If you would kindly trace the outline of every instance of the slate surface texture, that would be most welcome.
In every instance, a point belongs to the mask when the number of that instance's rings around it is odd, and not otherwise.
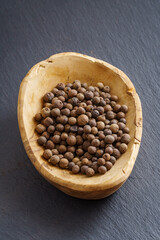
[[[0,0],[0,7],[0,131],[0,240],[90,240],[124,240],[142,240],[160,240],[160,106],[160,0],[154,0],[80,0]],[[68,196],[56,189],[42,178],[32,165],[26,154],[20,137],[17,120],[17,100],[20,83],[27,72],[36,63],[47,58],[52,54],[66,51],[74,51],[90,55],[104,60],[116,66],[125,72],[133,82],[142,102],[144,122],[143,135],[140,151],[133,171],[130,177],[120,190],[113,195],[105,199],[96,201],[88,201],[76,199]]]

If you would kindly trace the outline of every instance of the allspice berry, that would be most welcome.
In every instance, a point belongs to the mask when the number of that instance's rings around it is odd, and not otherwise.
[[[110,129],[112,132],[113,133],[117,133],[119,129],[119,126],[116,124],[111,124]]]
[[[128,147],[127,144],[123,143],[122,142],[119,146],[119,151],[122,153],[126,152]]]
[[[69,161],[65,158],[61,158],[59,162],[59,166],[64,169],[66,169],[68,167]]]
[[[52,151],[50,149],[46,149],[45,151],[44,149],[43,156],[46,160],[47,159],[51,158],[52,154]]]
[[[85,172],[88,177],[92,177],[95,173],[95,171],[91,168],[90,167],[86,169],[86,172]]]
[[[100,174],[104,174],[108,171],[107,170],[105,166],[102,166],[98,167],[98,171]]]
[[[131,140],[130,135],[125,133],[126,134],[123,134],[121,138],[121,142],[124,143],[128,144],[130,141]]]
[[[54,165],[58,164],[60,160],[59,156],[55,155],[53,155],[49,160],[49,162],[53,165]]]
[[[72,173],[76,174],[79,173],[80,169],[80,168],[78,165],[74,165],[72,168]]]
[[[89,117],[84,114],[82,114],[78,117],[77,122],[79,126],[83,126],[87,124],[89,120],[88,118]]]
[[[68,136],[67,140],[67,144],[71,146],[74,146],[76,143],[76,137],[72,135],[71,135],[69,136]]]
[[[120,156],[127,151],[128,146],[127,146],[131,139],[129,133],[129,129],[126,125],[126,120],[125,115],[128,111],[128,106],[119,104],[118,96],[110,94],[110,87],[105,85],[101,82],[98,82],[96,87],[94,86],[88,86],[87,83],[82,83],[78,80],[76,80],[72,83],[58,83],[56,87],[50,92],[46,93],[43,97],[43,102],[41,112],[36,114],[34,118],[39,124],[35,128],[36,132],[40,135],[37,140],[38,144],[44,147],[43,157],[52,165],[64,169],[69,169],[74,174],[82,173],[91,178],[95,173],[104,174],[109,170],[110,170]]]

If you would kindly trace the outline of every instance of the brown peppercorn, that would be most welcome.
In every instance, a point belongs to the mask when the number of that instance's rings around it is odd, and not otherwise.
[[[60,109],[58,108],[53,108],[51,111],[51,115],[56,118],[56,117],[60,116]]]
[[[44,145],[47,141],[47,140],[44,136],[40,136],[37,141],[39,145]]]
[[[113,107],[113,111],[117,113],[118,112],[121,110],[121,105],[119,104],[117,104]]]
[[[83,101],[84,99],[84,94],[83,93],[79,93],[78,92],[77,97],[79,101]]]
[[[109,161],[107,161],[105,165],[108,171],[109,170],[112,168],[113,164]]]
[[[62,109],[63,107],[63,102],[62,101],[58,99],[58,100],[53,98],[52,100],[52,104],[53,108],[57,108]]]
[[[89,124],[91,127],[95,127],[96,125],[96,120],[92,118],[92,119],[89,120]]]
[[[48,161],[53,165],[54,165],[58,164],[60,160],[59,156],[55,155],[53,155]]]
[[[99,139],[93,139],[91,143],[91,145],[95,147],[99,147],[100,146],[100,142]]]
[[[118,119],[125,118],[125,113],[123,112],[118,112],[116,115],[117,120]]]
[[[43,98],[44,101],[47,102],[51,102],[54,96],[55,95],[51,92],[49,92],[45,94]]]
[[[111,120],[114,119],[115,115],[113,111],[107,111],[106,115],[107,119]]]
[[[39,122],[40,120],[41,122],[42,117],[41,113],[37,113],[34,118],[35,120]]]
[[[105,138],[105,137],[104,133],[100,131],[98,134],[100,140],[104,140]]]
[[[98,105],[100,102],[100,97],[96,96],[95,97],[94,96],[92,100],[93,104]]]
[[[47,129],[48,133],[52,134],[53,132],[54,134],[55,129],[56,128],[52,125],[50,125]]]
[[[65,123],[66,125],[68,121],[68,117],[63,115],[64,116],[57,117],[57,122],[59,122],[64,125]]]
[[[72,163],[73,161],[76,165],[77,161],[78,163],[80,159],[77,157],[76,157],[72,159]]]
[[[96,138],[95,137],[93,134],[88,134],[87,137],[88,141],[91,141]]]
[[[82,174],[86,174],[86,170],[88,169],[88,166],[84,165],[82,166],[81,167],[81,172]]]
[[[119,129],[122,130],[124,129],[126,125],[124,123],[120,122],[118,122]]]
[[[78,165],[74,165],[72,168],[72,173],[76,174],[79,173],[80,169],[80,168]]]
[[[65,99],[64,96],[66,96],[65,92],[61,90],[59,90],[56,95],[60,101],[61,100],[63,103]],[[62,96],[62,101],[61,99]],[[59,99],[59,97],[60,97],[60,98]]]
[[[52,149],[52,154],[54,155],[58,155],[59,153],[57,149]]]
[[[76,150],[77,157],[78,156],[82,156],[84,153],[83,149],[79,148]]]
[[[50,134],[46,131],[42,133],[42,137],[43,136],[48,140],[50,136]]]
[[[35,129],[36,129],[36,130],[39,134],[43,133],[46,129],[46,127],[44,125],[40,124],[38,124]]]
[[[121,137],[123,133],[122,129],[121,131],[120,129],[117,134],[118,137]]]
[[[126,152],[128,147],[127,144],[123,143],[122,142],[119,146],[119,151],[122,153]]]
[[[89,146],[88,148],[88,152],[91,154],[95,154],[96,152],[96,147],[92,146]]]
[[[121,154],[119,150],[115,148],[113,150],[113,155],[117,160],[121,155]]]
[[[56,87],[58,90],[64,90],[65,86],[65,84],[63,83],[58,83]]]
[[[90,160],[91,160],[93,156],[88,152],[85,152],[84,157],[89,159]]]
[[[68,167],[69,161],[65,158],[61,158],[59,162],[59,166],[63,169],[66,169]]]
[[[119,147],[121,144],[121,142],[116,142],[115,147],[118,148],[119,148]]]
[[[76,138],[76,144],[78,145],[82,145],[83,143],[83,138],[79,135],[77,135]]]
[[[100,121],[99,122],[98,120],[97,125],[98,130],[102,130],[106,127],[105,126],[104,122]]]
[[[61,160],[63,158],[63,154],[60,154],[58,155]]]
[[[112,111],[112,107],[108,104],[104,107],[104,110],[105,112]]]
[[[88,118],[91,118],[92,116],[91,112],[86,112],[86,116],[88,116]]]
[[[65,153],[67,150],[66,146],[64,145],[60,145],[58,149],[60,153]]]
[[[69,103],[67,103],[66,108],[70,110],[70,112],[73,108],[73,106]]]
[[[102,82],[98,82],[97,85],[97,87],[101,90],[104,88],[104,84]]]
[[[64,102],[66,101],[64,100],[68,99],[67,95],[64,94],[64,96],[60,96],[57,98],[63,102],[63,106],[64,108],[65,105],[64,104],[68,104]]]
[[[61,124],[57,124],[56,126],[56,130],[62,132],[64,130],[64,126]]]
[[[128,127],[125,127],[123,130],[124,133],[129,133],[130,132]]]
[[[118,101],[118,97],[116,95],[112,95],[111,98],[112,101]]]
[[[52,138],[53,143],[57,143],[55,144],[60,143],[60,136],[58,135],[54,135]]]
[[[100,115],[98,110],[94,110],[90,113],[92,113],[92,117],[95,118],[96,118]]]
[[[92,99],[94,96],[93,92],[91,91],[86,91],[84,94],[85,98],[88,100]]]
[[[70,114],[71,117],[76,117],[77,116],[76,111],[77,110],[72,110]]]
[[[76,114],[79,115],[84,114],[86,112],[84,108],[83,107],[79,107],[76,111]]]
[[[121,138],[121,142],[124,143],[128,144],[130,141],[131,140],[130,135],[125,133],[126,134],[123,134]]]
[[[75,152],[75,147],[73,146],[68,146],[67,151],[73,153]]]
[[[72,168],[75,164],[76,163],[70,162],[69,161],[68,169],[71,170],[72,170]]]
[[[103,99],[101,99],[99,105],[104,107],[106,105],[106,101]]]
[[[83,158],[81,162],[83,166],[84,165],[88,165],[88,161],[89,162],[88,158]]]
[[[70,161],[72,161],[72,160],[74,157],[73,153],[70,152],[66,152],[64,155],[64,157]]]
[[[93,176],[95,173],[95,171],[91,168],[90,167],[86,169],[86,175],[89,177]]]
[[[104,132],[105,135],[111,135],[112,133],[113,132],[109,129],[105,129]]]
[[[81,161],[79,161],[75,164],[78,165],[81,169],[81,164],[82,166]]]
[[[71,117],[68,119],[68,123],[71,125],[75,125],[77,121],[75,117]]]
[[[103,157],[105,160],[106,161],[110,160],[110,154],[109,153],[105,153],[103,156]]]
[[[55,144],[50,140],[48,140],[45,144],[45,148],[47,149],[51,149],[51,150],[55,148]]]
[[[83,114],[82,114],[78,117],[77,121],[79,126],[83,126],[87,124],[89,120],[87,116]]]
[[[83,144],[83,150],[86,151],[87,151],[89,146],[90,146],[90,142],[88,141],[84,141]]]
[[[56,130],[54,133],[54,135],[58,135],[61,136],[61,132],[60,132]]]
[[[105,163],[105,159],[103,158],[98,158],[97,162],[99,166],[100,165],[104,165]]]
[[[41,113],[43,118],[49,117],[51,113],[51,112],[50,108],[46,107],[44,108],[42,108]]]
[[[71,135],[69,136],[68,136],[67,140],[66,140],[68,145],[72,146],[76,144],[76,137],[72,135]]]
[[[115,124],[111,124],[110,129],[112,132],[113,133],[117,133],[119,129],[119,125]]]
[[[91,131],[91,127],[89,125],[85,125],[83,129],[84,131],[84,133],[89,134]]]
[[[61,140],[64,141],[67,139],[68,135],[67,133],[63,132],[61,135]]]
[[[123,122],[125,125],[126,123],[127,122],[125,118],[121,118],[120,117],[119,122]]]
[[[125,113],[129,112],[128,111],[128,106],[126,105],[122,105],[121,107],[121,111]]]
[[[108,146],[108,147],[105,148],[105,153],[107,153],[111,155],[113,152],[113,148]]]
[[[114,165],[116,161],[116,158],[113,156],[110,157],[110,162]]]
[[[52,93],[56,95],[58,91],[58,89],[57,88],[53,88]]]
[[[107,170],[105,166],[102,166],[98,167],[98,171],[100,174],[104,174],[108,171]]]
[[[108,86],[104,86],[103,91],[107,93],[111,92],[110,91],[110,87]]]
[[[110,124],[118,124],[118,120],[116,119],[112,119],[110,122]]]
[[[115,101],[111,101],[110,103],[112,107],[113,108],[116,104],[116,102]]]
[[[86,107],[86,111],[90,112],[94,109],[93,105],[87,105]]]
[[[105,138],[105,142],[108,143],[112,143],[116,140],[115,139],[112,135],[107,135]]]
[[[106,117],[105,119],[105,115],[101,115],[96,118],[98,119],[96,120],[101,121],[105,123]]]
[[[70,89],[68,92],[69,99],[70,98],[72,98],[77,96],[77,91],[74,89]]]
[[[100,143],[100,147],[103,148],[105,147],[105,141],[103,139]]]
[[[79,102],[78,98],[76,97],[72,97],[74,98],[70,99],[70,103],[74,106],[78,106]]]
[[[99,132],[98,131],[97,127],[92,127],[91,129],[91,133],[95,135]]]
[[[70,116],[70,110],[67,108],[63,108],[65,109],[61,109],[61,114],[67,116],[67,117]],[[66,106],[67,106],[67,105],[66,104]]]
[[[97,162],[97,158],[103,157],[102,156],[104,152],[102,149],[98,149],[96,153],[96,160]],[[92,159],[93,159],[93,158],[92,157]]]
[[[48,127],[54,123],[53,119],[49,117],[46,117],[44,120],[44,124],[47,128]]]
[[[46,159],[47,159],[51,158],[52,154],[52,151],[49,149],[45,149],[43,153],[43,157]]]

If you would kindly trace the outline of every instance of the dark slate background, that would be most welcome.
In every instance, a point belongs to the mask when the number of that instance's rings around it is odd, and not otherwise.
[[[160,139],[159,135],[160,125],[160,0],[154,0],[94,0],[74,0],[0,0],[0,127],[0,240],[63,240],[81,240],[124,239],[131,240],[160,239],[160,157],[159,153]],[[20,137],[17,120],[17,104],[18,92],[21,81],[29,69],[36,63],[47,58],[52,54],[66,51],[74,51],[90,55],[104,60],[116,66],[125,72],[132,80],[142,101],[144,123],[142,145],[134,169],[130,177],[120,190],[106,199],[94,201],[79,200],[68,196],[64,194],[45,181],[33,167],[26,154]]]

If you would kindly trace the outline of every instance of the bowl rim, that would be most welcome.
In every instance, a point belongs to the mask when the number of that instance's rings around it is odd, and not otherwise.
[[[79,53],[73,52],[61,52],[63,53],[58,53],[51,56],[47,59],[36,64],[31,68],[22,81],[19,90],[17,111],[18,115],[18,121],[21,137],[27,154],[33,164],[40,174],[53,184],[70,189],[77,191],[83,191],[81,192],[87,191],[89,192],[97,190],[105,189],[109,189],[119,185],[122,185],[127,179],[131,173],[138,153],[141,141],[142,133],[142,109],[140,100],[138,95],[133,84],[126,74],[119,69],[112,65],[102,60]],[[33,151],[29,140],[28,140],[23,117],[23,113],[24,97],[26,89],[27,84],[30,80],[29,75],[37,69],[41,65],[48,63],[48,62],[60,57],[66,57],[64,56],[80,57],[86,59],[90,61],[104,66],[110,69],[118,75],[122,80],[127,87],[127,93],[133,97],[135,105],[136,112],[135,125],[135,134],[134,138],[133,149],[130,158],[126,164],[120,172],[116,177],[113,182],[111,181],[107,181],[103,182],[103,187],[101,183],[90,184],[85,181],[84,185],[81,183],[73,184],[72,179],[67,180],[62,177],[55,177],[53,173],[50,172],[45,162],[40,165]]]

